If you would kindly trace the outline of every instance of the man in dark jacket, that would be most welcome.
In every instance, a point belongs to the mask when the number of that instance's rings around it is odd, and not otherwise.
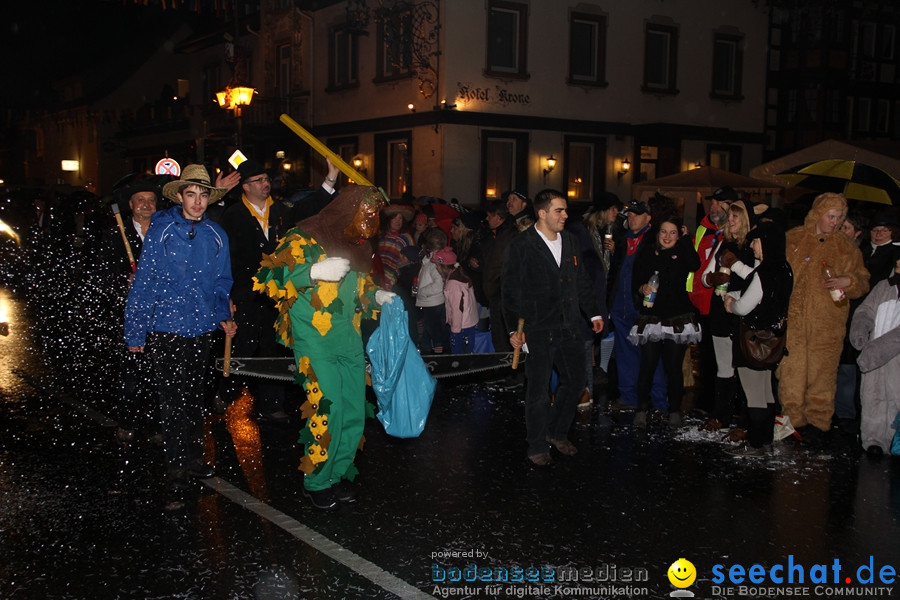
[[[650,205],[643,201],[630,203],[625,212],[627,221],[625,236],[616,240],[611,269],[609,298],[607,303],[610,313],[610,319],[615,332],[614,347],[620,397],[612,406],[620,410],[634,408],[637,403],[637,384],[640,367],[640,348],[628,341],[627,337],[638,316],[638,311],[633,294],[632,273],[637,254],[644,243],[654,243],[647,234],[650,230],[652,218]],[[655,371],[652,395],[654,405],[661,409],[667,409],[665,378],[661,367]]]
[[[286,350],[277,343],[274,328],[277,312],[273,300],[253,291],[253,277],[259,268],[263,255],[273,253],[279,239],[295,225],[290,211],[284,204],[271,199],[271,180],[262,164],[252,159],[242,162],[238,169],[241,180],[241,201],[231,204],[222,216],[221,225],[228,235],[234,284],[231,297],[235,312],[234,319],[241,331],[234,339],[233,355],[244,357],[286,356]],[[259,379],[252,387],[257,417],[261,422],[286,423],[290,419],[283,409],[286,385]],[[329,172],[321,189],[305,201],[309,215],[315,214],[331,200],[338,171],[328,162]]]
[[[123,211],[123,230],[115,228],[106,231],[103,240],[103,250],[100,266],[114,298],[113,308],[118,328],[122,327],[125,302],[142,248],[144,238],[150,225],[152,215],[156,212],[161,190],[159,184],[144,176],[113,192],[120,209],[127,200],[128,211]],[[130,443],[139,424],[143,421],[150,436],[159,432],[159,420],[153,376],[153,369],[149,354],[128,352],[123,344],[121,358],[121,394],[117,405],[118,423],[116,438],[121,443]]]
[[[483,265],[482,287],[487,298],[490,312],[492,341],[495,351],[501,352],[510,350],[508,335],[502,315],[501,288],[501,279],[504,252],[509,243],[518,232],[513,221],[509,217],[508,209],[503,201],[498,199],[493,201],[488,205],[486,218],[488,229],[482,241]]]
[[[528,359],[525,364],[527,382],[525,415],[529,458],[535,466],[546,466],[552,463],[548,448],[552,445],[562,454],[570,456],[577,453],[576,447],[567,439],[568,431],[575,416],[578,398],[585,385],[584,347],[579,328],[583,314],[591,318],[593,331],[598,334],[604,326],[601,311],[594,296],[589,274],[578,258],[580,249],[577,240],[564,229],[567,213],[567,204],[563,193],[553,190],[544,190],[535,197],[534,206],[537,218],[535,225],[514,238],[508,246],[504,260],[501,284],[504,316],[509,330],[514,332],[520,319],[524,321],[523,334],[511,333],[510,344],[515,348],[522,348],[527,341]],[[559,374],[559,385],[553,402],[549,394],[550,377],[553,369]]]

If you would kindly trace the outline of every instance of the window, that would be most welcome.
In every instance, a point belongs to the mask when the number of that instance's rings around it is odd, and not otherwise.
[[[203,106],[211,106],[215,105],[218,110],[218,104],[214,103],[217,92],[223,89],[224,87],[220,64],[217,63],[203,67],[202,83],[203,87],[203,97],[211,101]]]
[[[876,25],[873,23],[864,23],[859,24],[859,46],[858,51],[861,56],[867,58],[875,58],[876,38]]]
[[[732,172],[740,172],[741,164],[742,150],[740,146],[722,145],[707,145],[707,163],[709,166]]]
[[[606,18],[602,16],[579,13],[573,13],[570,22],[570,62],[569,83],[573,84],[594,85],[605,85],[606,23]]]
[[[496,1],[490,3],[488,10],[488,23],[487,60],[486,75],[521,77],[527,77],[526,60],[527,6],[517,3]]]
[[[870,98],[857,98],[857,112],[856,129],[860,132],[867,132],[870,130],[871,100]]]
[[[653,24],[647,24],[645,46],[644,79],[643,90],[647,92],[660,93],[677,93],[676,84],[677,44],[677,28]]]
[[[332,149],[342,159],[347,163],[352,164],[352,158],[358,154],[358,138],[354,136],[350,137],[334,138],[328,140],[328,147]],[[344,183],[353,182],[345,175],[341,172],[338,176],[339,180]]]
[[[412,76],[411,67],[412,62],[411,49],[411,14],[409,10],[398,12],[392,12],[389,17],[378,21],[378,41],[376,45],[378,51],[377,74],[377,80],[387,80]]]
[[[275,90],[277,98],[285,98],[290,95],[291,81],[291,48],[290,44],[280,44],[276,49],[276,85]]]
[[[712,97],[736,99],[741,98],[742,61],[742,53],[741,46],[743,41],[740,37],[717,34],[714,39],[713,56],[713,66]]]
[[[797,120],[798,114],[798,94],[796,89],[788,90],[786,97],[786,119],[788,123],[795,123]]]
[[[826,93],[826,100],[825,117],[827,122],[834,124],[840,124],[842,121],[843,109],[842,111],[843,99],[843,95],[840,90],[829,89]]]
[[[879,45],[879,58],[887,60],[891,60],[894,58],[895,30],[894,25],[885,24],[882,28],[882,33]]]
[[[344,26],[332,28],[330,35],[331,39],[329,57],[330,62],[329,79],[329,89],[338,89],[358,86],[358,36],[353,34]]]
[[[880,134],[887,134],[889,131],[889,119],[890,101],[886,99],[879,99],[876,106],[875,125],[875,133]]]
[[[411,132],[407,131],[375,135],[376,163],[376,170],[375,174],[377,182],[386,182],[384,188],[391,200],[399,200],[408,194],[412,193]]]
[[[563,162],[567,200],[574,202],[589,202],[598,197],[604,187],[605,181],[604,172],[602,166],[605,153],[605,140],[601,139],[566,136],[565,141],[565,152]]]
[[[527,152],[528,138],[527,134],[487,131],[482,134],[482,163],[484,170],[482,175],[483,188],[485,197],[489,199],[500,198],[503,193],[510,190],[516,190],[526,193],[527,187]]]

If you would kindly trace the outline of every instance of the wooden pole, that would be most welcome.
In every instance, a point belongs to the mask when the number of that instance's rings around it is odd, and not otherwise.
[[[334,166],[338,168],[345,175],[359,185],[374,187],[374,184],[358,172],[324,144],[298,123],[286,114],[282,114],[279,119],[317,152],[324,157],[328,158]]]
[[[520,355],[521,347],[515,348],[513,354],[513,359],[511,367],[513,370],[517,370]],[[523,333],[524,325],[524,318],[519,318],[518,321],[517,331],[516,333],[517,337],[521,339]]]
[[[226,335],[225,342],[223,366],[223,377],[230,377],[230,363],[232,351],[232,342],[233,336]],[[229,325],[233,324],[233,322],[231,319],[225,323]]]
[[[119,207],[117,203],[113,202],[111,205],[112,210],[125,246],[126,253],[133,273],[136,271],[136,262],[126,234],[125,226],[121,217]]]

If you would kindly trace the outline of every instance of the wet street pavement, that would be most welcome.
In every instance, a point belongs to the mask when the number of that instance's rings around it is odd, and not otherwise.
[[[333,513],[316,512],[303,497],[296,442],[299,419],[288,426],[257,424],[249,394],[237,398],[223,415],[208,415],[205,454],[218,476],[192,484],[184,511],[166,512],[161,449],[139,435],[128,448],[115,443],[114,396],[100,383],[109,379],[116,360],[79,360],[80,346],[65,339],[48,345],[50,322],[10,290],[0,287],[0,322],[10,322],[10,333],[0,339],[0,598],[352,599],[449,597],[460,598],[661,598],[690,593],[699,598],[837,597],[847,595],[900,596],[900,464],[899,459],[872,460],[857,450],[849,437],[835,434],[827,449],[813,453],[790,441],[776,443],[774,454],[761,462],[728,457],[719,435],[697,431],[700,418],[688,418],[684,428],[671,432],[659,418],[644,434],[633,431],[629,412],[611,413],[612,427],[601,426],[605,398],[580,417],[570,436],[580,452],[572,459],[555,454],[551,469],[532,469],[525,460],[523,394],[491,380],[503,373],[440,381],[425,431],[418,439],[391,439],[376,419],[367,423],[365,449],[358,456],[360,500]],[[696,569],[696,581],[680,590],[670,583],[669,567],[683,557]]]

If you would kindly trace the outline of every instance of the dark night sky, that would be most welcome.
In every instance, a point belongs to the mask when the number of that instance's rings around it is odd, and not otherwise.
[[[215,15],[209,11],[201,15],[186,8],[163,10],[158,0],[147,6],[137,5],[131,0],[19,0],[5,3],[0,12],[0,49],[2,53],[0,60],[0,106],[32,108],[55,101],[49,90],[51,80],[91,69],[98,69],[109,60],[126,56],[139,56],[150,49],[152,39],[183,20],[214,19]]]

